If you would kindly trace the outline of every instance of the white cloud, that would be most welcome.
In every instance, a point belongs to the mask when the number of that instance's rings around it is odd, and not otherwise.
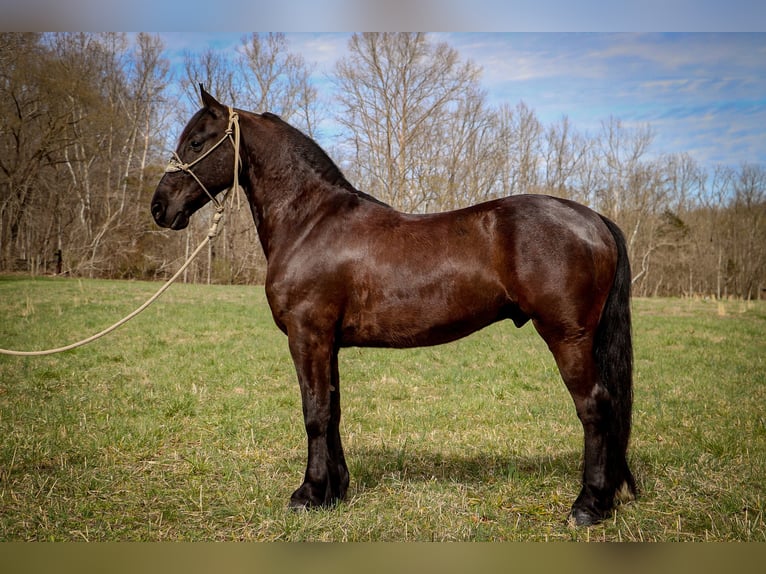
[[[301,54],[308,64],[316,64],[320,72],[331,71],[338,60],[346,54],[348,40],[351,34],[320,34],[297,33],[286,35],[290,50]]]

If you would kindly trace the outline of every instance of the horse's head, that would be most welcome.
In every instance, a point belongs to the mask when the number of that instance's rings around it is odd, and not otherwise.
[[[235,113],[229,108],[219,103],[200,86],[203,108],[194,115],[182,132],[176,151],[156,189],[151,202],[151,211],[157,225],[178,230],[186,227],[192,214],[214,198],[218,193],[234,185],[234,173],[235,135],[233,131],[238,129]]]

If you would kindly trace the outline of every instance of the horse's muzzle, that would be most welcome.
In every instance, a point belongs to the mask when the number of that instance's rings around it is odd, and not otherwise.
[[[166,206],[162,201],[155,199],[151,205],[151,212],[155,222],[161,227],[168,228],[175,230],[180,230],[186,228],[189,223],[189,216],[184,210],[180,210],[173,214],[169,214]]]

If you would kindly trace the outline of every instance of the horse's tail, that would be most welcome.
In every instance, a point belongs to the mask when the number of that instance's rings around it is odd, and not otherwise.
[[[594,356],[601,380],[609,392],[611,403],[608,434],[610,458],[607,472],[613,473],[614,484],[617,489],[616,495],[620,498],[631,499],[636,495],[635,481],[627,463],[626,455],[631,431],[633,392],[632,386],[633,360],[630,301],[631,291],[631,271],[625,238],[621,230],[613,221],[601,216],[615,240],[618,255],[615,274],[611,290],[607,298],[595,336],[594,345]]]

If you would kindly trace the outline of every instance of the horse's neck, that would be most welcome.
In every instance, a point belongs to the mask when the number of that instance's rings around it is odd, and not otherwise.
[[[277,247],[288,247],[302,236],[307,226],[313,226],[318,218],[339,212],[358,201],[371,201],[383,204],[374,198],[354,189],[340,173],[330,169],[324,176],[308,163],[300,159],[286,157],[264,142],[273,142],[275,137],[266,126],[260,125],[256,118],[244,114],[244,122],[253,122],[242,134],[242,145],[248,167],[243,173],[241,181],[249,200],[254,220],[267,260]]]
[[[333,186],[317,177],[300,178],[288,177],[265,178],[258,181],[246,182],[244,187],[265,256],[268,261],[278,248],[287,248],[299,240],[321,215],[338,211],[329,207],[330,203],[339,206],[345,204],[344,199],[352,196],[350,192],[338,186]],[[286,175],[290,170],[282,170]]]

